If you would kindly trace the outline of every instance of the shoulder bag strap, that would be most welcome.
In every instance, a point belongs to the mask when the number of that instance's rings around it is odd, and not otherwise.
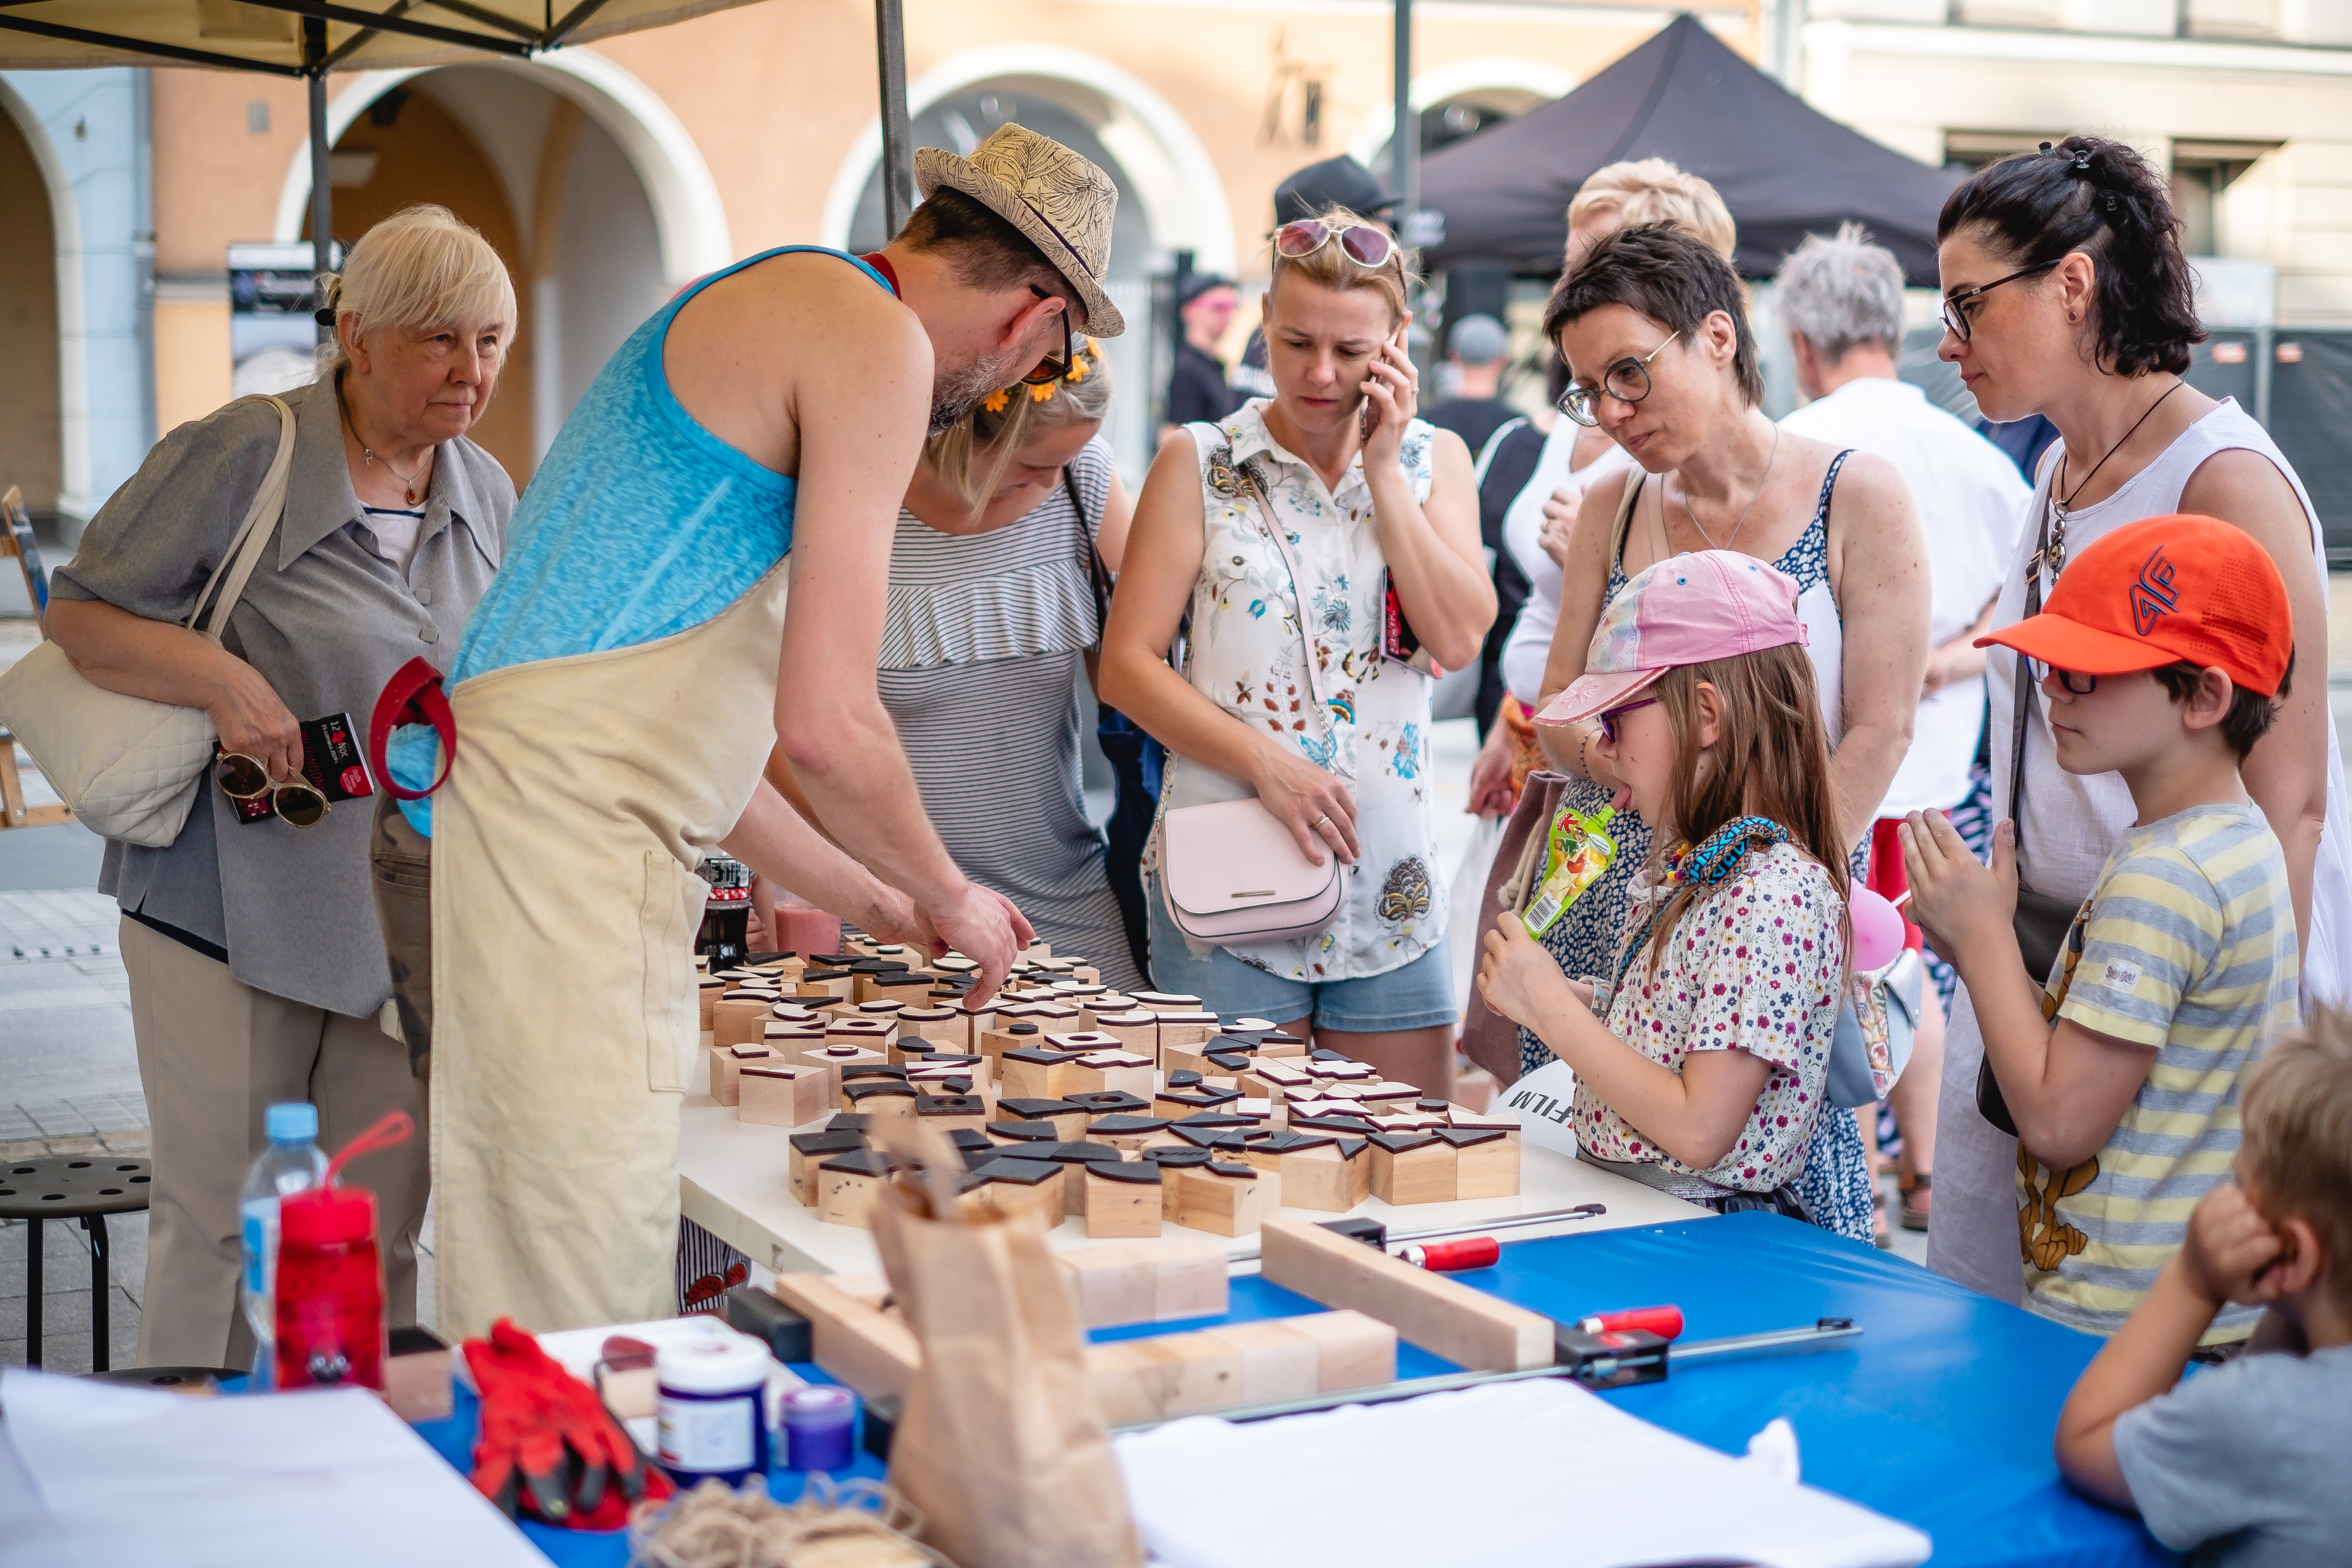
[[[1336,746],[1336,734],[1324,696],[1307,619],[1307,599],[1303,588],[1304,577],[1286,533],[1274,511],[1255,468],[1237,466],[1291,579],[1310,695],[1327,734]]]
[[[281,422],[280,438],[275,457],[237,532],[201,593],[186,625],[215,643],[221,642],[229,616],[272,536],[281,516],[296,435],[296,420],[290,406],[276,396],[264,398],[278,410]],[[221,594],[207,616],[204,607],[218,585]]]
[[[1490,466],[1506,439],[1515,431],[1530,424],[1525,416],[1511,418],[1496,429],[1482,447],[1474,462],[1474,490],[1482,488]]]
[[[2023,764],[2032,687],[2023,655],[2011,652],[2016,668],[2013,675],[2012,770],[2008,806],[2016,847],[2022,849],[2021,798]],[[2042,599],[2042,566],[2050,545],[2052,509],[2049,497],[2044,494],[2036,547],[2027,563],[2021,618],[2039,614]]]
[[[1646,471],[1636,466],[1633,468],[1621,498],[1616,517],[1612,525],[1612,567],[1622,572],[1623,552],[1630,536],[1633,514],[1640,493],[1646,478]]]
[[[1095,526],[1089,523],[1082,497],[1076,481],[1073,465],[1064,464],[1062,469],[1063,484],[1077,523],[1097,615],[1097,645],[1107,626],[1108,607],[1115,581],[1100,553]]]

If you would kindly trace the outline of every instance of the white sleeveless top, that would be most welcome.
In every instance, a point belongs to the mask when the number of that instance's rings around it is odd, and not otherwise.
[[[1433,679],[1381,656],[1386,567],[1360,454],[1334,489],[1272,437],[1262,418],[1270,400],[1255,399],[1218,426],[1188,425],[1201,465],[1205,539],[1202,563],[1192,595],[1183,671],[1195,688],[1252,729],[1277,735],[1347,784],[1355,801],[1360,858],[1346,872],[1347,895],[1338,920],[1322,933],[1297,941],[1225,949],[1247,963],[1282,977],[1314,984],[1370,976],[1409,963],[1444,939],[1448,899],[1434,848],[1431,730]],[[1250,797],[1248,784],[1174,752],[1168,757],[1160,804],[1163,810]],[[1405,427],[1398,458],[1417,500],[1426,501],[1432,484],[1433,427],[1416,418]],[[1257,473],[1307,580],[1296,585],[1240,471]],[[1302,626],[1311,637],[1327,713],[1318,722],[1304,665]],[[1160,845],[1156,827],[1143,866],[1156,875]]]
[[[2045,699],[2037,690],[2028,710],[2020,869],[2024,884],[2042,893],[2069,900],[2087,898],[2115,845],[2137,815],[2127,788],[2118,774],[2075,775],[2056,764]],[[2292,484],[2311,524],[2314,556],[2324,596],[2328,584],[2324,548],[2311,500],[2287,459],[2263,429],[2232,400],[2226,400],[2187,430],[2111,497],[2070,514],[2065,531],[2069,560],[2117,526],[2179,511],[2185,486],[2202,462],[2224,450],[2251,449],[2269,459]],[[2302,971],[2302,1000],[2306,1015],[2315,1002],[2344,999],[2352,990],[2352,828],[2333,715],[2328,717],[2326,818],[2314,876],[2312,920]],[[2005,816],[2010,797],[2017,655],[1995,647],[1988,652],[1993,811]],[[1995,625],[2002,627],[2021,619],[2027,563],[2037,545],[2044,507],[2060,462],[2047,458],[1998,604]],[[2297,679],[2326,679],[2325,670],[2297,670]]]

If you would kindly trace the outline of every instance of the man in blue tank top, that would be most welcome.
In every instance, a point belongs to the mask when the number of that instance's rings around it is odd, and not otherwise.
[[[698,1026],[689,951],[704,889],[691,869],[711,846],[876,934],[978,960],[977,1002],[999,985],[1032,932],[1017,909],[963,877],[930,825],[876,682],[896,516],[927,433],[946,429],[997,388],[1064,374],[1073,331],[1110,337],[1124,326],[1103,287],[1117,190],[1101,170],[1052,141],[1007,124],[966,158],[927,148],[916,159],[925,204],[886,249],[864,259],[801,246],[762,253],[699,282],[659,311],[614,353],[565,425],[516,510],[499,578],[468,623],[448,681],[457,742],[432,812],[432,1108],[441,1325],[470,1336],[504,1312],[540,1330],[665,1316],[676,1310],[668,1267],[677,1231],[677,1099],[691,1079]],[[824,830],[801,816],[763,775],[772,750],[789,763]],[[435,766],[395,751],[394,777],[415,788]]]

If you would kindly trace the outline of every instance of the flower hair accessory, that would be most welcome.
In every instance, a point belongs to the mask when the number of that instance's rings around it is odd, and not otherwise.
[[[1062,385],[1079,384],[1101,365],[1100,351],[1098,341],[1083,334],[1073,334],[1070,365],[1067,372],[1056,381],[1027,385],[1026,389],[1033,401],[1040,404],[1051,401]],[[1015,388],[1006,387],[989,394],[982,401],[982,409],[992,414],[1003,414],[1009,406]]]

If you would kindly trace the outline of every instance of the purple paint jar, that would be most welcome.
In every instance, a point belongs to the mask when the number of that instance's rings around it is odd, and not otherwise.
[[[852,1462],[856,1398],[848,1389],[833,1385],[812,1385],[788,1393],[782,1404],[782,1422],[786,1439],[787,1467],[793,1470],[835,1472],[846,1469]]]

